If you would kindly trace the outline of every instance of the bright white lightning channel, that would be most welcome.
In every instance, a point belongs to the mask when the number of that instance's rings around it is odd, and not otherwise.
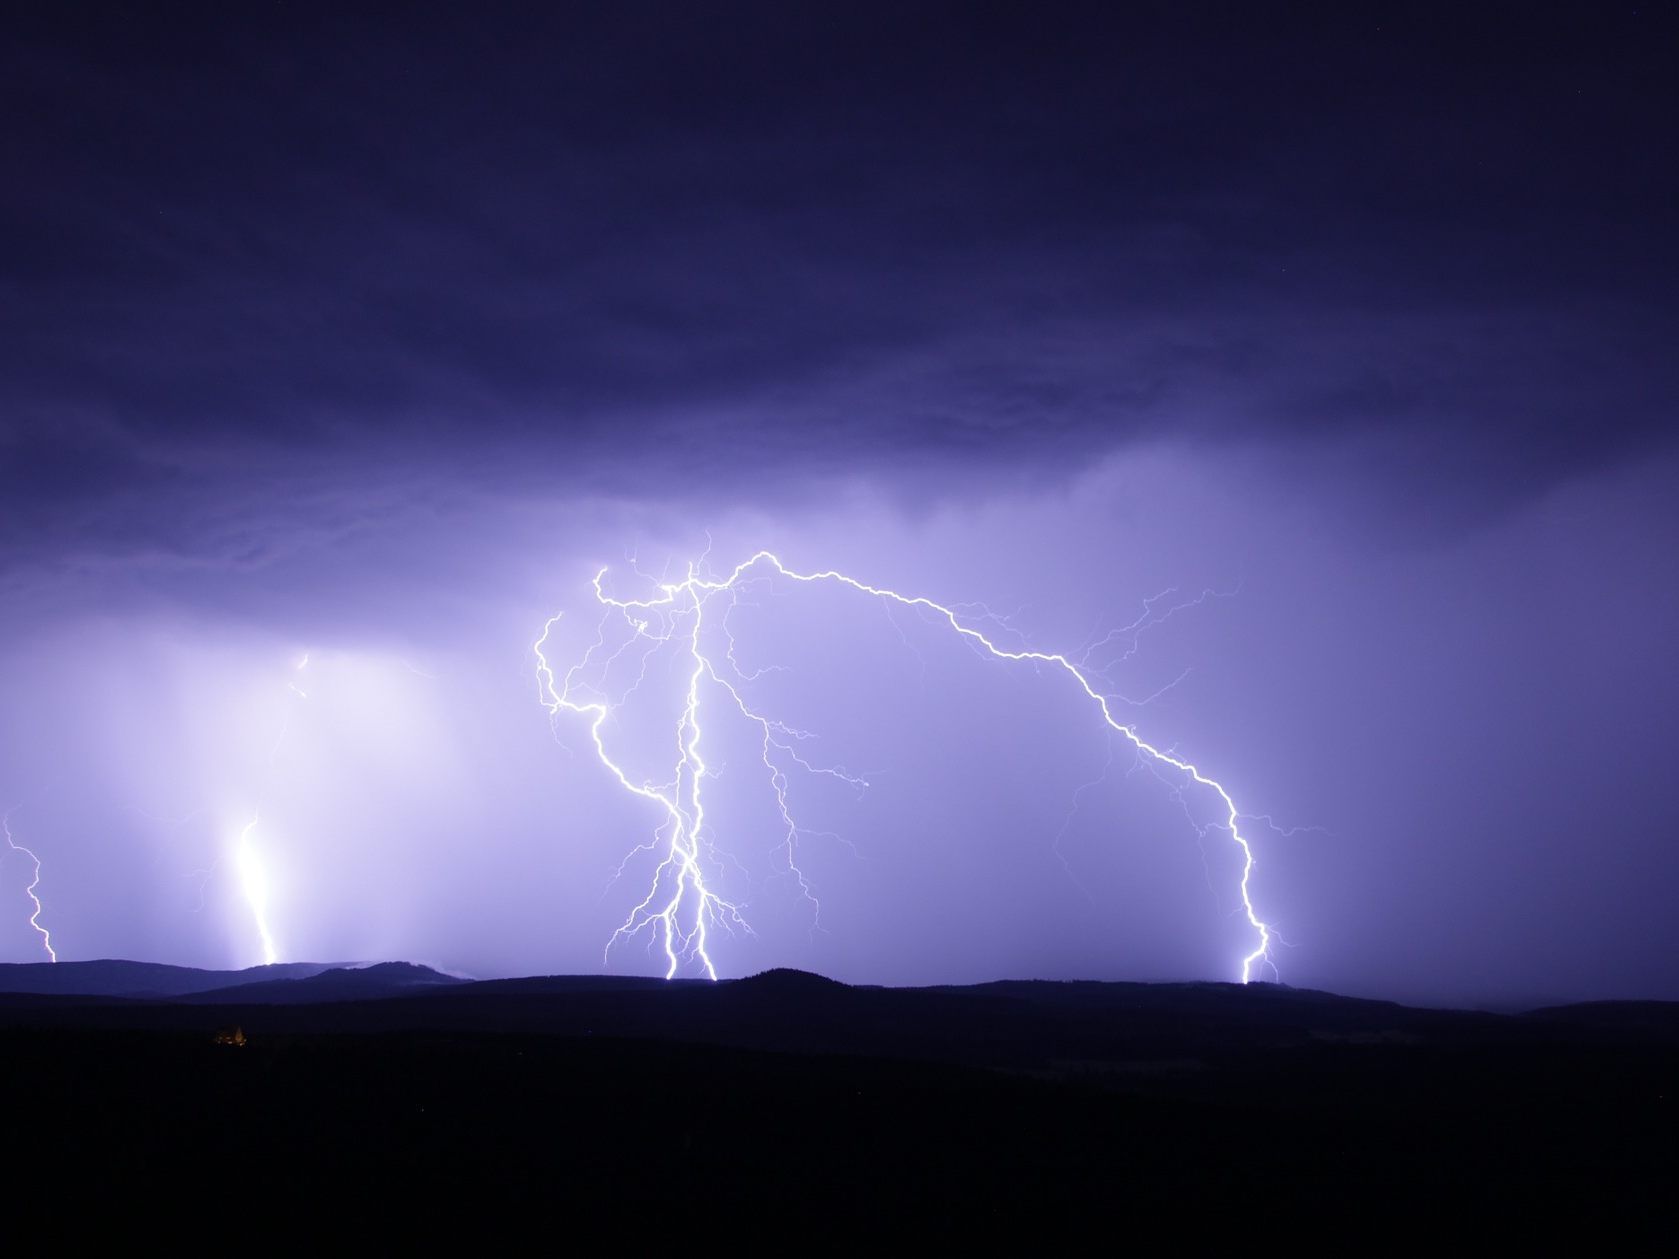
[[[40,936],[43,949],[51,962],[56,963],[58,959],[52,943],[50,931],[40,922],[43,906],[37,891],[41,878],[41,861],[33,850],[17,843],[10,828],[9,813],[0,818],[0,829],[10,852],[19,854],[31,862],[32,870],[31,880],[25,891],[33,907],[28,924]]]
[[[273,965],[279,960],[279,954],[268,916],[269,883],[266,869],[256,839],[261,823],[261,807],[260,802],[238,835],[232,849],[241,891],[248,907],[262,948],[264,964]],[[270,770],[289,733],[291,714],[289,709],[267,758]],[[286,683],[294,700],[305,700],[309,697],[295,678]],[[300,676],[310,661],[306,652],[293,668]]]
[[[1222,828],[1241,852],[1240,901],[1255,944],[1241,960],[1241,982],[1250,982],[1259,967],[1274,967],[1269,954],[1275,933],[1256,913],[1249,890],[1256,857],[1240,826],[1242,816],[1228,790],[1193,763],[1148,742],[1115,715],[1112,703],[1120,698],[1097,688],[1087,654],[1078,664],[1064,654],[1002,647],[969,622],[993,619],[989,614],[967,619],[953,607],[867,583],[834,570],[807,573],[790,570],[772,552],[759,551],[720,579],[702,576],[691,564],[683,581],[659,583],[655,598],[622,601],[607,594],[602,584],[606,568],[594,575],[593,591],[604,612],[594,644],[560,677],[544,651],[561,613],[549,619],[534,644],[541,700],[554,720],[563,712],[585,717],[597,757],[622,788],[654,804],[662,816],[651,839],[630,853],[661,852],[650,889],[608,941],[607,949],[650,931],[664,948],[668,979],[688,964],[718,977],[707,943],[713,929],[751,932],[739,906],[721,897],[707,881],[706,866],[717,859],[707,825],[701,786],[708,770],[702,749],[701,707],[706,682],[714,685],[760,733],[763,763],[786,831],[781,851],[804,896],[816,901],[797,860],[800,831],[787,805],[788,766],[835,777],[860,787],[867,784],[840,769],[812,765],[797,748],[809,736],[754,711],[738,689],[764,671],[742,673],[726,620],[750,571],[759,568],[794,582],[836,584],[895,606],[931,614],[992,659],[1050,666],[1066,675],[1109,729],[1124,737],[1153,768],[1214,795],[1224,813]],[[689,661],[686,691],[674,732],[675,770],[665,782],[635,781],[608,749],[603,730],[615,709],[645,679],[648,660],[660,647],[679,642]],[[635,682],[613,702],[583,678],[593,665],[604,685],[606,671],[624,655],[640,652],[640,670]],[[702,648],[701,633],[711,599],[727,596],[718,620],[728,647],[720,661]],[[607,626],[619,616],[630,638],[607,654]]]
[[[235,845],[235,864],[241,888],[262,946],[264,965],[274,965],[278,959],[278,953],[267,915],[267,882],[266,871],[256,847],[253,836],[260,824],[260,814],[254,814],[241,831]]]

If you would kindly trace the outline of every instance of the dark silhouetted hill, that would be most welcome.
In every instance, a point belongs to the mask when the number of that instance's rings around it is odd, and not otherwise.
[[[1601,1003],[1554,1008],[1518,1016],[1459,1010],[1432,1010],[1270,984],[1003,981],[979,985],[902,989],[849,985],[787,968],[720,983],[600,976],[554,976],[472,982],[407,962],[340,968],[311,964],[217,973],[120,961],[0,969],[0,1025],[98,1023],[135,1028],[207,1030],[233,1010],[251,1034],[490,1032],[569,1037],[640,1038],[757,1050],[909,1059],[1059,1075],[1133,1069],[1136,1062],[1203,1066],[1248,1053],[1305,1054],[1326,1047],[1507,1048],[1623,1038],[1638,1042],[1671,1041],[1679,1025],[1679,1006],[1657,1003]],[[120,1011],[78,999],[123,997]],[[21,977],[33,988],[4,988]]]
[[[421,965],[391,961],[362,967],[328,969],[305,977],[284,977],[233,985],[193,994],[185,999],[192,1003],[225,1005],[246,1003],[259,1005],[329,1003],[379,999],[411,994],[468,982]]]
[[[762,992],[789,995],[820,992],[830,993],[850,986],[821,975],[792,968],[773,968],[735,982],[740,986]]]
[[[850,986],[787,969],[720,983],[563,975],[467,983],[409,963],[216,973],[125,963],[72,964],[51,991],[0,992],[0,1109],[17,1137],[6,1190],[37,1221],[131,1218],[196,1227],[206,1202],[233,1204],[234,1220],[299,1224],[318,1243],[343,1221],[361,1221],[370,1244],[435,1239],[446,1220],[480,1238],[492,1223],[627,1230],[621,1236],[695,1238],[696,1222],[726,1221],[731,1244],[844,1250],[847,1231],[872,1244],[933,1230],[942,1245],[1045,1248],[1115,1233],[1213,1244],[1392,1248],[1404,1228],[1458,1243],[1540,1229],[1553,1241],[1582,1222],[1667,1224],[1679,1171],[1679,1006],[1607,1002],[1513,1015],[1417,1008],[1272,985],[1012,982],[914,989]],[[10,967],[0,981],[42,984],[39,967]],[[164,983],[197,991],[158,997]]]
[[[1525,1017],[1536,1021],[1596,1029],[1602,1032],[1655,1037],[1679,1043],[1679,1002],[1623,1001],[1582,1002],[1530,1011]]]
[[[275,980],[297,980],[317,975],[333,964],[316,963],[286,963],[258,966],[236,971],[220,971],[116,959],[46,963],[0,963],[0,993],[15,993],[142,998],[174,998],[236,985]]]

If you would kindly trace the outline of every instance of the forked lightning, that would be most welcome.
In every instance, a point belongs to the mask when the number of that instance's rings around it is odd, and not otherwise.
[[[1099,688],[1087,652],[1077,663],[1064,654],[1003,647],[973,624],[997,618],[970,615],[929,599],[875,586],[838,571],[798,572],[769,551],[759,551],[722,578],[707,577],[691,565],[683,581],[659,583],[656,596],[642,600],[614,598],[604,590],[605,568],[593,578],[594,596],[604,611],[597,638],[579,661],[559,676],[544,650],[562,614],[549,618],[534,645],[541,698],[553,718],[567,712],[585,717],[597,757],[622,788],[654,805],[662,816],[651,840],[634,851],[661,853],[649,890],[613,935],[606,949],[650,930],[662,946],[670,978],[688,964],[718,977],[709,947],[713,930],[751,931],[740,907],[714,891],[705,871],[718,857],[709,833],[702,787],[708,771],[703,740],[702,709],[708,690],[720,695],[760,732],[763,762],[785,832],[781,851],[804,896],[815,896],[798,863],[799,828],[787,800],[789,767],[833,776],[860,787],[864,781],[839,768],[812,765],[797,747],[808,736],[752,709],[740,688],[764,671],[741,672],[726,616],[754,572],[798,582],[836,584],[894,606],[926,613],[993,659],[1049,666],[1066,677],[1105,725],[1122,736],[1158,771],[1214,795],[1224,815],[1220,824],[1241,853],[1240,902],[1255,943],[1239,966],[1244,984],[1270,963],[1274,930],[1258,917],[1249,892],[1255,854],[1240,825],[1243,816],[1227,790],[1193,763],[1150,743],[1116,715],[1112,704],[1120,698]],[[604,729],[615,710],[645,679],[649,659],[660,649],[675,643],[686,658],[686,689],[673,732],[674,770],[664,782],[636,781],[608,746]],[[640,666],[634,682],[611,698],[605,692],[608,671],[627,655]],[[727,646],[720,657],[702,641],[702,628],[714,622]],[[608,651],[608,627],[619,617],[626,640]],[[707,613],[720,595],[721,611]]]

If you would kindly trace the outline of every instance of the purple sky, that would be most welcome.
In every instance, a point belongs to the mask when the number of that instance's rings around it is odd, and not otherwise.
[[[613,6],[612,14],[419,11],[398,27],[305,6],[252,19],[181,7],[170,19],[96,6],[24,19],[0,59],[7,259],[0,274],[0,806],[42,861],[44,917],[62,957],[128,956],[213,966],[262,960],[235,853],[254,809],[278,953],[290,959],[408,957],[478,974],[600,970],[604,943],[648,886],[637,865],[612,873],[657,820],[594,760],[585,720],[542,711],[530,644],[556,610],[573,657],[590,641],[593,571],[678,570],[706,549],[723,569],[767,546],[790,564],[1009,614],[1013,644],[1073,652],[1165,590],[1222,592],[1146,631],[1112,680],[1129,697],[1138,734],[1200,764],[1256,815],[1253,902],[1289,943],[1274,954],[1286,982],[1409,999],[1499,1002],[1594,996],[1679,996],[1679,787],[1674,403],[1679,180],[1667,155],[1672,17],[1646,11],[1484,9],[1472,18],[1345,4],[1295,19],[1209,5],[984,16],[965,6]],[[777,584],[737,611],[742,654],[787,666],[753,692],[830,760],[867,773],[868,791],[794,779],[807,856],[824,930],[781,873],[746,731],[716,726],[717,874],[758,932],[715,947],[727,974],[787,963],[862,981],[1231,977],[1248,946],[1229,843],[1111,743],[1064,677],[978,658],[931,622],[887,618],[875,601]],[[25,861],[0,861],[0,959],[34,959]],[[626,712],[614,745],[654,768],[673,738]],[[638,946],[613,952],[614,969],[662,971]],[[655,676],[649,706],[681,697]]]

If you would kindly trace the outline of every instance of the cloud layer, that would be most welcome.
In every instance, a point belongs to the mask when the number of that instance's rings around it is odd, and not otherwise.
[[[1288,20],[1235,8],[1067,11],[1055,21],[942,7],[810,14],[745,5],[620,7],[609,14],[419,11],[399,31],[327,10],[141,18],[120,8],[38,15],[18,32],[5,65],[8,265],[0,340],[0,492],[21,508],[7,548],[191,546],[169,532],[183,510],[286,509],[306,525],[321,486],[402,488],[439,479],[517,488],[559,476],[583,491],[643,494],[650,468],[731,498],[834,473],[860,473],[923,495],[963,477],[1066,476],[1103,452],[1149,441],[1233,442],[1291,456],[1373,449],[1379,497],[1420,497],[1461,518],[1667,439],[1678,381],[1672,363],[1676,182],[1656,132],[1679,105],[1655,58],[1661,15],[1474,17],[1439,20],[1350,6]]]

